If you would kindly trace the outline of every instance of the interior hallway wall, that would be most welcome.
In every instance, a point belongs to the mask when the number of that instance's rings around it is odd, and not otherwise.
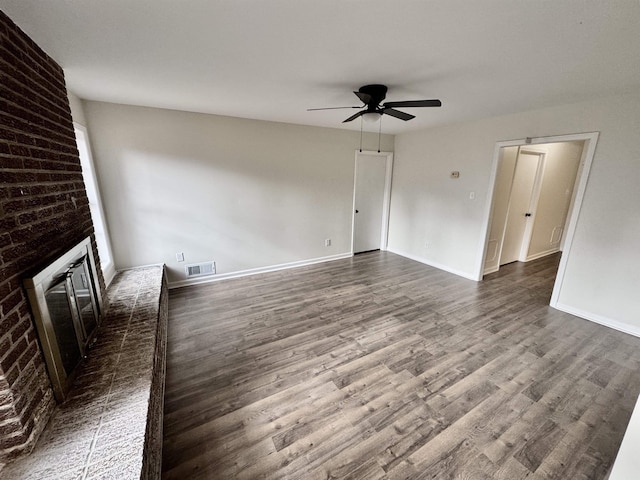
[[[584,142],[563,142],[535,146],[546,152],[544,163],[540,194],[536,210],[529,248],[527,254],[527,260],[532,260],[556,252],[560,250],[567,213],[571,203],[578,169],[582,156]]]

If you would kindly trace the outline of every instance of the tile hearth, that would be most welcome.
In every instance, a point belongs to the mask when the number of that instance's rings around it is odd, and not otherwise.
[[[167,291],[163,266],[153,266],[119,272],[108,290],[109,308],[87,360],[80,368],[67,400],[59,405],[32,453],[4,467],[0,472],[0,477],[19,480],[32,479],[87,479],[160,478],[162,439],[162,415],[165,369],[167,313]]]

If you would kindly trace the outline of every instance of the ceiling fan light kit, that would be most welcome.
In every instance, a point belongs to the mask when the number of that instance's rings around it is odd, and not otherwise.
[[[442,105],[440,100],[436,99],[426,100],[414,100],[382,103],[386,96],[387,90],[387,86],[380,84],[373,84],[360,87],[358,91],[353,92],[362,102],[363,106],[335,107],[308,109],[310,110],[323,110],[347,108],[361,108],[362,110],[344,120],[342,123],[350,122],[359,117],[363,117],[364,120],[372,123],[379,120],[382,115],[388,115],[406,121],[413,119],[415,116],[396,109],[395,107],[405,108],[426,107],[439,107]]]
[[[377,112],[365,112],[362,116],[363,120],[368,123],[374,123],[381,119],[381,114]]]

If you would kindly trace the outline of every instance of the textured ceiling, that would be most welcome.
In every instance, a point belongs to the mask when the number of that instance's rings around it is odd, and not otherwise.
[[[377,0],[77,0],[0,0],[0,8],[64,68],[69,89],[82,98],[317,126],[360,129],[360,121],[345,125],[340,122],[356,110],[305,111],[312,107],[360,105],[352,91],[369,82],[389,85],[388,101],[430,98],[441,98],[444,107],[404,109],[418,118],[407,122],[384,116],[382,132],[393,133],[533,109],[640,89],[640,0],[423,0],[419,1]]]

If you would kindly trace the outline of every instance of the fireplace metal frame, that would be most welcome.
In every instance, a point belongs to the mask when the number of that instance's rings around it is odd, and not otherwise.
[[[90,237],[87,237],[34,276],[23,281],[27,291],[45,361],[55,396],[59,402],[63,402],[74,378],[77,367],[85,356],[88,346],[94,337],[101,322],[103,310],[102,298]],[[64,284],[72,322],[78,343],[79,357],[69,372],[63,364],[63,358],[56,332],[46,299],[46,295],[49,290]],[[88,282],[92,307],[95,314],[95,326],[91,331],[87,331],[77,304],[77,297],[71,277],[72,273],[83,264],[85,258],[88,271]]]

